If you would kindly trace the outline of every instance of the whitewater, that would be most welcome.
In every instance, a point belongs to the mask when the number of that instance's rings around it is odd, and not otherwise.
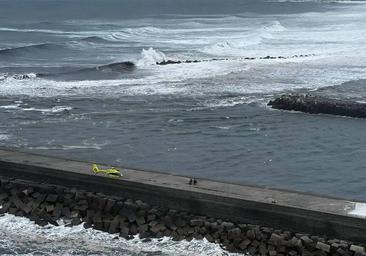
[[[20,150],[72,159],[106,163],[112,165],[185,175],[243,184],[250,184],[308,192],[366,201],[365,177],[366,155],[365,121],[361,119],[308,114],[273,110],[266,106],[268,101],[284,93],[309,93],[335,98],[364,102],[366,95],[366,1],[326,1],[226,0],[167,0],[135,1],[121,0],[70,0],[52,1],[34,0],[22,1],[0,0],[0,146]],[[129,241],[96,231],[75,227],[37,227],[28,220],[10,215],[0,216],[0,254],[38,255],[44,254],[69,255],[101,255],[229,255],[219,247],[205,241],[175,242],[167,238],[145,242],[137,238]]]

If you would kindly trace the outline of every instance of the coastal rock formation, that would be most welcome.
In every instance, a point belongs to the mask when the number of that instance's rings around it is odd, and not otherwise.
[[[350,101],[332,99],[324,97],[319,96],[307,95],[284,95],[269,102],[268,105],[275,109],[292,110],[315,114],[324,113],[322,114],[327,114],[344,116],[362,118],[366,118],[366,104]]]
[[[0,214],[9,213],[19,216],[24,216],[29,218],[39,225],[43,226],[49,224],[58,225],[57,220],[62,219],[69,226],[83,224],[85,228],[92,228],[120,236],[129,239],[138,234],[141,239],[158,238],[169,236],[176,240],[206,239],[210,242],[217,243],[230,252],[237,252],[248,253],[253,256],[258,255],[289,255],[293,256],[308,255],[329,255],[366,256],[364,246],[346,241],[277,229],[244,223],[234,223],[206,216],[198,216],[185,211],[179,211],[172,209],[152,206],[142,201],[96,193],[53,185],[5,178],[0,178]]]
[[[214,59],[198,60],[164,60],[160,62],[156,62],[157,65],[169,65],[173,64],[192,63],[209,62],[216,61],[220,61],[231,60],[227,58],[212,58]],[[258,60],[256,59],[263,60],[283,59],[285,59],[300,58],[314,56],[314,54],[304,54],[306,55],[300,54],[302,55],[296,55],[290,56],[284,57],[286,56],[275,56],[255,57],[244,57],[237,60]]]

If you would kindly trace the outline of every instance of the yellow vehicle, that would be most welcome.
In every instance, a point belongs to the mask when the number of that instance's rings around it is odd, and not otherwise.
[[[106,169],[101,169],[96,165],[98,164],[93,164],[92,169],[94,172],[95,173],[103,173],[110,177],[117,178],[119,178],[123,176],[119,170],[113,167]]]

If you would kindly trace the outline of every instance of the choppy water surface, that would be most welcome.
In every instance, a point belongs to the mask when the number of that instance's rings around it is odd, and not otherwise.
[[[365,120],[321,115],[311,115],[270,110],[265,105],[272,97],[285,92],[310,91],[335,97],[365,101],[366,61],[366,4],[362,1],[206,1],[161,1],[85,1],[48,1],[38,0],[20,1],[0,0],[0,145],[44,154],[203,177],[239,183],[246,183],[293,189],[365,200],[366,139],[364,135]],[[154,63],[167,60],[215,60],[202,62],[159,66]],[[135,67],[125,67],[126,60],[133,62]],[[279,59],[259,59],[266,56],[283,57]]]

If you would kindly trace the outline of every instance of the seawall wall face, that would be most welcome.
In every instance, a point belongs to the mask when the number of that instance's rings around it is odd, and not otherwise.
[[[169,236],[176,240],[206,239],[211,242],[218,243],[228,251],[248,253],[254,255],[365,255],[363,246],[338,239],[332,239],[306,234],[242,223],[234,223],[206,216],[196,215],[189,212],[166,208],[167,207],[152,206],[142,201],[119,196],[113,196],[47,184],[41,184],[28,181],[17,180],[1,177],[0,190],[0,214],[8,212],[15,215],[28,217],[40,225],[58,225],[57,220],[62,219],[69,226],[78,225],[84,222],[84,228],[93,228],[114,234],[128,239],[137,234],[143,239],[158,238]]]

